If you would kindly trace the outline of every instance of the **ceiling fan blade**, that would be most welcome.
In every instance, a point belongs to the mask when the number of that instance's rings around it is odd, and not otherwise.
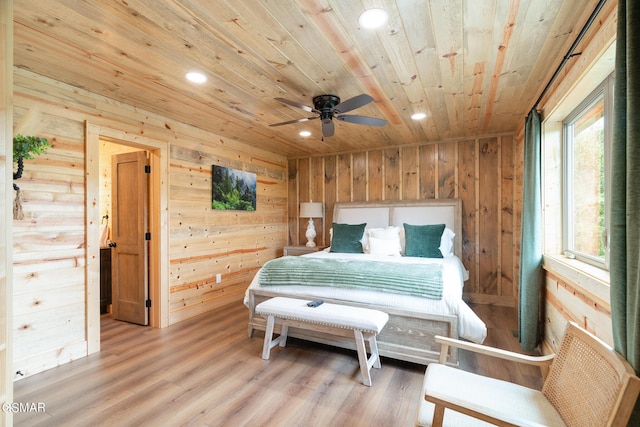
[[[371,126],[383,126],[387,124],[387,121],[382,119],[356,115],[341,115],[333,117],[339,120],[351,123],[360,124]]]
[[[373,99],[370,95],[364,94],[356,96],[345,101],[335,106],[333,111],[337,114],[344,113],[363,106],[373,101]]]
[[[333,121],[329,120],[327,120],[322,122],[322,136],[325,137],[330,137],[334,135],[335,127]]]
[[[315,117],[311,117],[298,119],[294,120],[287,121],[273,124],[270,124],[271,127],[276,126],[286,125],[296,123],[312,120],[319,118],[316,115]]]
[[[273,98],[276,100],[285,104],[299,108],[304,110],[308,112],[319,113],[319,111],[313,108],[303,104],[283,98]]]

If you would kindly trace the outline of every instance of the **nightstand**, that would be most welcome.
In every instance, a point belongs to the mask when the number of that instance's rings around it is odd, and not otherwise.
[[[326,246],[322,246],[308,247],[304,245],[297,246],[284,246],[284,256],[297,256],[306,254],[322,250],[326,248]]]

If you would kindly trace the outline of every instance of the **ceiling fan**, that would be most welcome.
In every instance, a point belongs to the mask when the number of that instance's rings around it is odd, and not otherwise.
[[[312,120],[320,118],[322,123],[322,137],[330,137],[334,135],[335,128],[334,127],[333,118],[346,122],[371,126],[383,126],[388,122],[385,120],[364,116],[354,115],[348,115],[342,114],[363,106],[373,101],[372,97],[366,94],[362,94],[341,102],[339,97],[334,95],[320,95],[313,98],[313,108],[300,103],[282,98],[274,98],[279,102],[302,109],[308,112],[318,114],[318,116],[303,118],[269,125],[272,126],[279,126]]]

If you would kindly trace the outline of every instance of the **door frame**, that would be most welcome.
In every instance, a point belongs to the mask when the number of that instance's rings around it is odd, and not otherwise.
[[[149,151],[151,169],[149,203],[149,228],[152,238],[149,244],[149,297],[152,302],[149,315],[149,323],[151,327],[162,328],[169,325],[169,286],[168,251],[168,194],[169,152],[168,143],[152,139],[136,134],[86,122],[85,128],[86,218],[86,299],[86,329],[87,355],[100,351],[100,293],[99,242],[101,213],[99,211],[99,157],[100,139]]]

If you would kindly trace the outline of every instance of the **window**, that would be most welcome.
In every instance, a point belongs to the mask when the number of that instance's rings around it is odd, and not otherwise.
[[[607,185],[609,181],[609,148],[611,137],[613,97],[613,76],[609,77],[583,101],[563,122],[563,247],[566,254],[570,254],[580,260],[604,268],[608,265],[608,206]]]

